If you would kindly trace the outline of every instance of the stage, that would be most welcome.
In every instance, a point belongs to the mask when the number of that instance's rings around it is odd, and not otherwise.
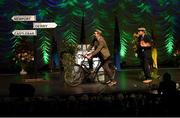
[[[160,76],[161,74],[161,79],[154,79],[151,84],[145,84],[141,81],[144,81],[138,77],[141,71],[141,69],[124,69],[118,72],[118,76],[117,79],[118,83],[116,86],[110,87],[109,86],[98,83],[88,83],[82,84],[76,87],[71,87],[64,84],[63,76],[62,75],[60,76],[59,72],[45,72],[40,74],[39,73],[35,79],[34,76],[27,75],[11,74],[1,74],[0,77],[0,96],[9,96],[9,87],[12,83],[19,84],[27,84],[32,85],[35,89],[35,96],[42,96],[67,95],[88,94],[97,94],[119,92],[142,92],[140,91],[147,92],[151,92],[155,94],[156,94],[156,90],[158,87],[159,83],[162,79],[163,73],[167,72],[171,74],[172,78],[176,83],[180,83],[180,68],[160,68],[159,71]]]

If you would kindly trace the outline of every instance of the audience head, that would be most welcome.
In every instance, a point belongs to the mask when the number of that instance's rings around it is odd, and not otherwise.
[[[164,73],[163,77],[163,81],[170,81],[171,79],[171,75],[170,74],[166,72],[167,73]]]

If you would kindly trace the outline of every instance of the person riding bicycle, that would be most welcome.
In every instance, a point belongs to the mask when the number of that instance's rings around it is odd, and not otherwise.
[[[87,49],[87,51],[86,51],[84,56],[90,60],[93,60],[91,59],[94,57],[99,57],[101,62],[101,63],[100,67],[104,67],[103,68],[105,72],[108,76],[109,78],[106,83],[110,86],[112,86],[116,84],[117,83],[114,79],[114,74],[115,74],[113,69],[110,68],[111,58],[110,52],[107,45],[105,40],[104,39],[102,35],[102,31],[101,31],[97,29],[96,29],[94,33],[95,38],[94,39],[93,41]],[[94,51],[90,52],[89,51],[94,47]],[[91,62],[93,61],[89,61]]]

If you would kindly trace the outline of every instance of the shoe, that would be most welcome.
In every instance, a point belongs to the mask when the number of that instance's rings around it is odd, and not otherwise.
[[[91,74],[95,72],[95,70],[94,69],[90,69]]]
[[[111,80],[109,80],[105,83],[108,84],[112,83],[111,82]]]
[[[113,75],[111,79],[114,80],[115,78],[116,71],[114,69],[114,71]]]
[[[117,81],[113,80],[107,85],[111,87],[117,84]]]
[[[151,82],[152,82],[151,78],[150,80],[144,80],[143,83],[147,84]]]

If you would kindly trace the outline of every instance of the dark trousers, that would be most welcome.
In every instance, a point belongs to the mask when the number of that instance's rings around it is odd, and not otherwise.
[[[110,57],[105,60],[103,58],[99,57],[101,62],[97,69],[97,73],[101,67],[104,69],[104,73],[109,77],[105,79],[108,79],[106,81],[114,79],[113,77],[114,73],[113,63],[112,62]],[[91,59],[88,60],[89,65],[89,69],[93,70],[93,60]]]
[[[100,58],[101,62],[100,67],[99,65],[98,71],[102,66],[104,70],[104,73],[109,77],[105,79],[107,80],[105,81],[112,80],[114,79],[113,75],[114,77],[114,70],[115,72],[113,65],[113,64],[110,57],[105,60]]]
[[[145,79],[150,79],[151,77],[151,73],[152,59],[152,53],[151,49],[146,49],[148,50],[143,50],[140,57],[141,65],[143,69],[145,75]]]
[[[89,69],[93,70],[93,59],[88,59],[89,67]]]

